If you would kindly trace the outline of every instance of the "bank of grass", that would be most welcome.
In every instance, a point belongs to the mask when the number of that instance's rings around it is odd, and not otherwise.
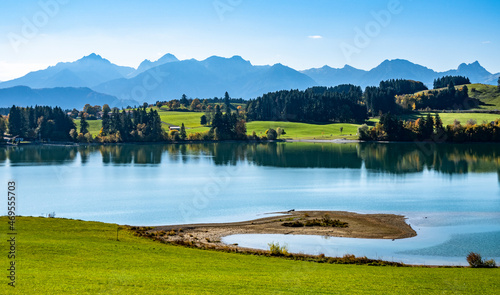
[[[495,120],[500,118],[500,114],[473,113],[438,113],[444,125],[448,125],[453,124],[455,119],[459,121],[463,125],[467,124],[468,121],[472,119],[476,121],[478,125],[484,122],[488,123]],[[407,120],[410,119],[415,120],[419,117],[426,117],[429,112],[420,112],[415,114],[403,116],[403,119]],[[433,116],[435,116],[435,113],[431,112],[429,113]]]
[[[483,104],[473,110],[500,110],[500,91],[497,86],[492,85],[482,84],[477,83],[475,84],[470,84],[466,85],[468,89],[468,93],[469,97],[479,99]],[[432,90],[421,91],[414,94],[422,93],[426,93]],[[461,89],[464,85],[455,86],[456,89]],[[439,88],[438,91],[446,88]],[[473,92],[473,88],[475,89]]]
[[[469,96],[480,100],[484,104],[479,106],[477,109],[484,110],[500,110],[500,91],[497,86],[481,84],[472,84],[468,86],[468,92]],[[471,91],[474,87],[475,91]]]
[[[250,136],[254,130],[259,135],[264,135],[266,130],[270,128],[275,129],[279,127],[284,128],[287,134],[281,138],[292,139],[333,139],[340,138],[357,139],[357,128],[361,125],[351,124],[315,124],[271,121],[256,121],[247,123],[247,132]],[[203,132],[209,130],[210,128],[200,125],[200,117],[205,113],[199,112],[186,112],[166,111],[162,109],[159,112],[161,120],[166,123],[179,126],[184,123],[188,133]],[[339,132],[341,127],[343,127],[343,133]]]
[[[291,260],[275,257],[267,257],[202,250],[162,244],[148,239],[137,237],[123,228],[119,233],[119,241],[116,240],[117,225],[93,222],[47,218],[17,217],[18,238],[16,264],[17,287],[9,292],[6,275],[8,261],[6,255],[2,255],[1,262],[4,274],[1,294],[163,294],[167,293],[188,294],[214,294],[237,293],[262,294],[273,293],[367,293],[371,294],[430,293],[494,294],[500,287],[500,269],[440,268],[406,268],[323,264]],[[0,217],[0,222],[7,225],[7,217]],[[3,252],[7,254],[7,243],[2,243]]]
[[[247,123],[247,133],[251,135],[254,130],[259,136],[264,135],[266,130],[270,128],[276,129],[279,127],[285,130],[286,134],[280,138],[287,139],[335,139],[340,138],[357,139],[357,128],[361,125],[351,124],[344,124],[340,123],[332,124],[314,124],[290,122],[270,121],[255,121]],[[339,129],[343,128],[342,133]]]
[[[186,128],[198,128],[203,127],[200,122],[201,116],[205,114],[202,112],[189,112],[167,111],[162,109],[158,111],[159,116],[160,114],[161,121],[170,124],[180,126],[183,122]]]

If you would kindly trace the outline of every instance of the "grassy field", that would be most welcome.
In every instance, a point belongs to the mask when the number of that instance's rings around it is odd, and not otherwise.
[[[250,136],[254,130],[259,136],[264,135],[266,130],[270,128],[275,129],[279,127],[285,130],[286,135],[282,136],[283,139],[336,139],[341,138],[356,139],[357,128],[361,125],[353,124],[342,124],[338,123],[332,124],[315,124],[288,122],[269,121],[256,121],[247,123],[247,132]],[[159,110],[159,114],[162,121],[169,124],[179,126],[183,123],[185,124],[187,133],[203,132],[209,130],[209,127],[205,127],[200,124],[200,117],[204,114],[199,112],[180,112]],[[473,119],[480,123],[493,121],[500,117],[500,115],[494,114],[470,113],[439,113],[445,125],[452,124],[455,119],[459,120],[462,124],[466,124],[469,119]],[[100,131],[102,120],[89,121],[89,130],[93,135],[97,135]],[[415,120],[420,116],[426,116],[427,112],[423,112],[418,115],[404,116],[403,120]],[[370,119],[368,123],[372,125],[379,121],[377,119]],[[75,120],[78,129],[79,131],[79,120]],[[168,125],[164,124],[164,128],[168,131]],[[340,127],[344,127],[341,134]]]
[[[1,294],[163,294],[167,293],[186,294],[213,294],[240,293],[260,294],[275,293],[368,293],[372,294],[427,293],[493,294],[500,289],[500,269],[434,268],[404,268],[322,264],[248,255],[227,253],[171,246],[134,236],[126,230],[119,231],[119,241],[116,240],[117,225],[83,221],[44,218],[18,217],[17,222],[18,239],[16,264],[17,286],[12,293],[7,285],[7,255],[2,255],[1,262],[4,274]],[[3,252],[7,253],[8,243],[2,243]],[[1,224],[7,224],[7,217],[0,217]]]
[[[468,86],[468,93],[470,97],[476,98],[482,101],[486,105],[482,105],[477,109],[488,110],[500,110],[500,92],[497,87],[497,86],[481,84],[472,84]],[[476,92],[472,92],[472,88],[476,88]]]
[[[180,126],[183,122],[186,128],[195,128],[204,127],[200,123],[200,117],[205,114],[201,112],[187,112],[165,111],[162,110],[158,112],[162,121],[166,123]]]
[[[468,93],[469,97],[475,98],[481,100],[484,104],[473,110],[500,110],[500,92],[497,87],[493,85],[479,84],[470,84],[466,85],[468,89]],[[427,90],[425,91],[420,91],[415,94],[422,93],[426,93],[432,90]],[[461,89],[464,85],[455,86],[456,89]],[[440,88],[439,91],[446,88]],[[473,87],[475,90],[474,92],[472,91]]]
[[[278,127],[284,128],[287,134],[282,137],[284,138],[297,139],[295,138],[308,139],[318,138],[325,139],[330,139],[342,137],[354,138],[359,125],[351,124],[330,124],[318,125],[302,123],[261,121],[247,123],[247,133],[251,135],[254,130],[259,135],[264,134],[267,129],[272,128],[276,129]],[[210,129],[200,124],[200,118],[204,113],[159,111],[160,116],[162,121],[170,124],[177,125],[185,124],[188,133],[203,132]],[[340,127],[344,128],[341,137]]]
[[[494,121],[499,118],[500,118],[500,114],[494,114],[472,113],[439,113],[444,125],[448,125],[453,124],[455,119],[459,121],[462,125],[468,124],[466,123],[471,119],[476,120],[477,124],[481,124],[484,122],[489,122]],[[428,112],[421,112],[420,115],[405,116],[402,118],[406,120],[411,119],[415,120],[419,117],[426,116]],[[429,113],[434,117],[435,113]]]
[[[102,120],[87,120],[88,124],[89,122],[89,127],[88,129],[91,134],[95,136],[96,135],[99,133],[102,126]],[[78,133],[80,130],[80,119],[76,119],[74,120]]]
[[[303,123],[271,121],[256,121],[247,123],[247,133],[251,135],[254,130],[259,136],[264,135],[266,130],[270,128],[275,129],[279,127],[285,130],[286,134],[280,137],[284,139],[323,139],[348,138],[357,139],[356,132],[357,134],[357,128],[361,125],[351,124],[328,124],[320,125]],[[343,130],[341,134],[340,130],[341,126]]]

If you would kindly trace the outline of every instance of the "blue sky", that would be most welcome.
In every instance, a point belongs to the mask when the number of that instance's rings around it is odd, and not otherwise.
[[[94,52],[117,64],[135,67],[144,59],[155,60],[166,53],[171,53],[182,59],[194,58],[203,59],[213,55],[228,57],[239,55],[257,65],[281,63],[300,70],[325,65],[341,68],[346,64],[363,69],[371,69],[386,59],[403,58],[439,71],[455,68],[462,62],[468,63],[478,60],[489,72],[500,73],[500,1],[484,1],[370,0],[364,1],[350,0],[268,1],[260,0],[185,0],[181,1],[55,0],[1,0],[0,5],[0,81],[15,78],[34,70],[42,69],[61,61],[73,61]]]

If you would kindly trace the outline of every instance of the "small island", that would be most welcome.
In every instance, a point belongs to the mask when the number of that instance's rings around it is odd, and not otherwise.
[[[398,239],[414,237],[416,233],[405,221],[405,216],[390,214],[362,214],[340,211],[289,211],[285,212],[269,213],[274,216],[248,221],[229,223],[195,224],[158,226],[153,228],[131,228],[141,234],[153,235],[168,243],[187,245],[202,248],[237,247],[237,245],[226,245],[220,241],[223,237],[236,234],[282,234],[305,235],[315,235],[335,237],[341,237],[375,239]]]

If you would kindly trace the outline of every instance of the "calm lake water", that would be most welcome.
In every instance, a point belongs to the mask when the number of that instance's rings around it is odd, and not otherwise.
[[[411,263],[440,264],[466,264],[465,257],[470,250],[500,261],[500,145],[490,144],[458,145],[439,145],[356,143],[351,144],[275,143],[270,144],[213,143],[185,145],[130,145],[82,147],[30,146],[14,148],[0,148],[0,175],[5,187],[8,180],[16,180],[19,197],[18,215],[40,216],[53,212],[59,217],[135,225],[152,225],[239,221],[265,216],[266,213],[289,210],[337,210],[367,213],[394,213],[406,216],[410,225],[417,231],[418,237],[394,241],[274,235],[241,235],[226,237],[224,242],[266,249],[269,242],[276,241],[288,244],[290,251],[339,256],[348,253]],[[6,213],[6,199],[0,207]]]

